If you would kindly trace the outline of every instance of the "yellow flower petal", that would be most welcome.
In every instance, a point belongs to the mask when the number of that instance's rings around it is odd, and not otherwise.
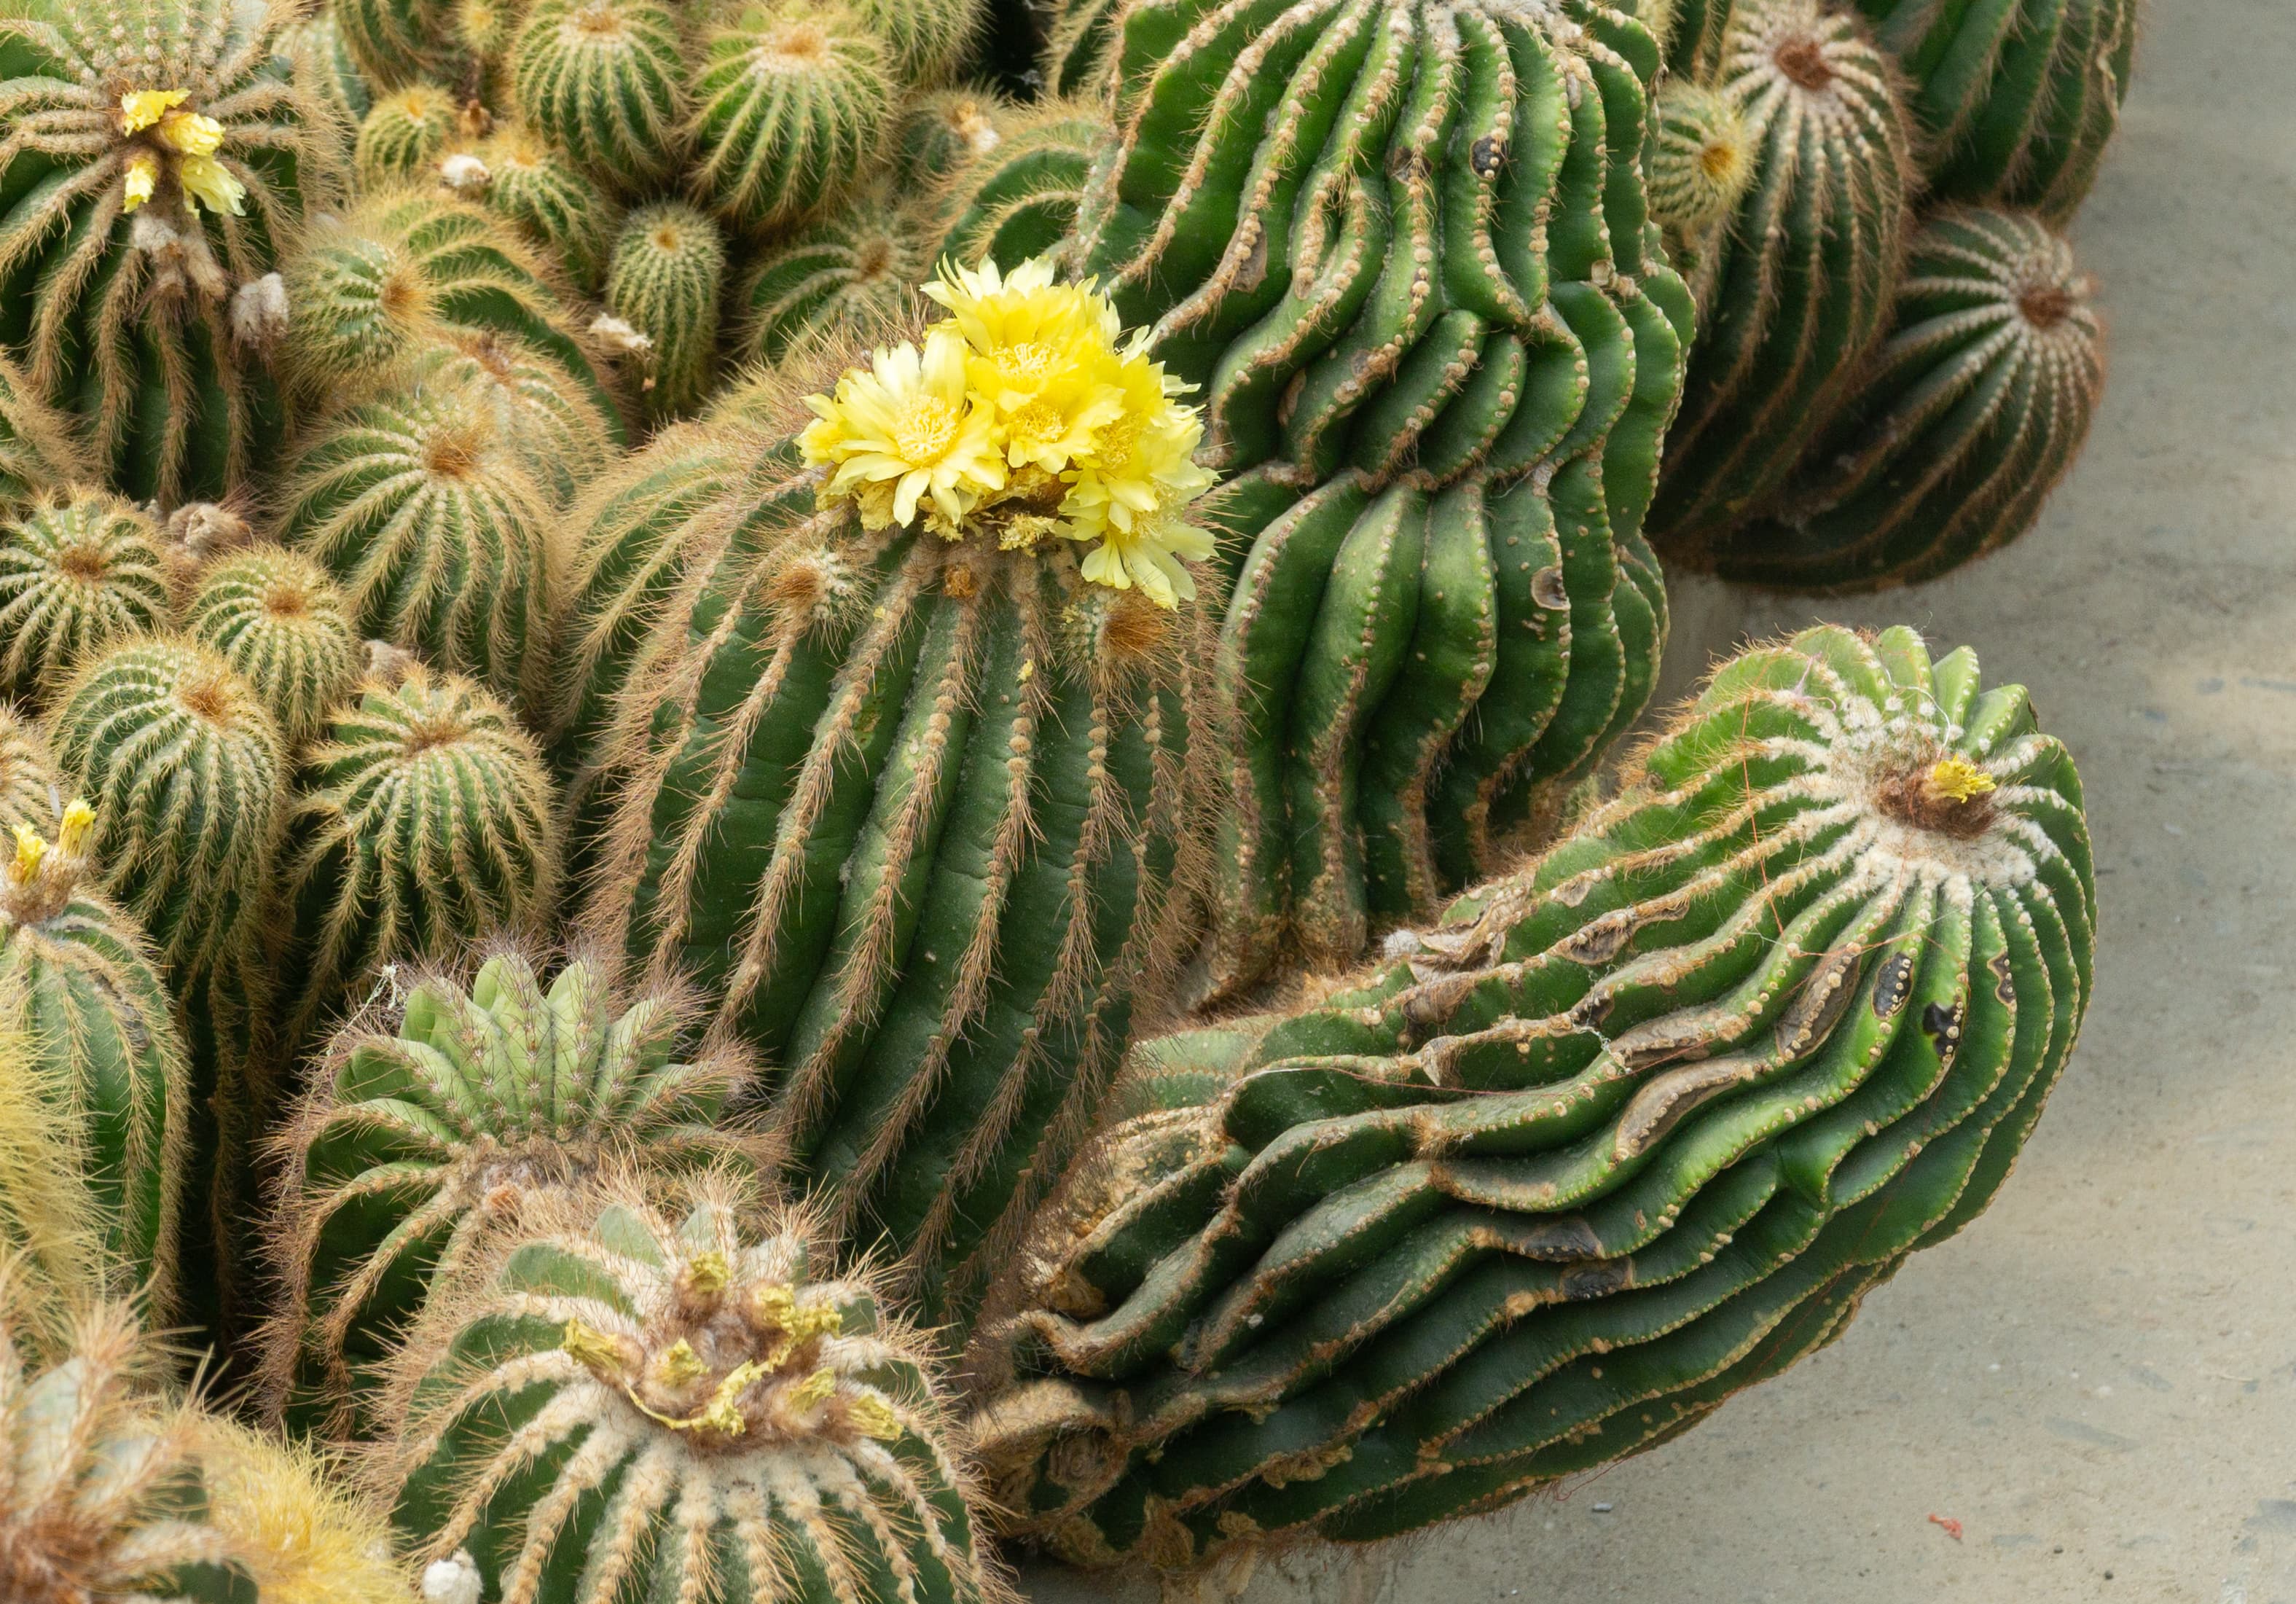
[[[160,171],[160,163],[156,155],[147,150],[132,151],[126,160],[123,211],[133,212],[153,197]]]
[[[123,134],[135,134],[155,125],[172,109],[180,105],[189,98],[189,91],[176,89],[132,91],[120,96],[120,122]]]
[[[244,185],[212,156],[184,156],[177,165],[177,175],[188,199],[206,206],[211,212],[243,215]]]
[[[223,126],[214,119],[201,114],[177,110],[169,111],[159,121],[154,136],[162,144],[181,154],[188,156],[212,156],[220,150],[224,135]]]

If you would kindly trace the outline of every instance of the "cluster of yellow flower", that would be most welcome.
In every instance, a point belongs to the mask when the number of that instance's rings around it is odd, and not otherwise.
[[[865,527],[908,526],[922,513],[927,527],[949,540],[993,532],[1005,548],[1021,549],[1052,536],[1095,544],[1080,566],[1086,580],[1119,589],[1134,588],[1168,609],[1194,592],[1185,562],[1210,557],[1212,538],[1185,521],[1186,507],[1215,481],[1193,458],[1203,430],[1196,410],[1174,399],[1186,388],[1147,357],[1144,331],[1126,342],[1114,307],[1089,284],[1057,284],[1049,259],[1037,259],[1003,275],[992,261],[973,271],[947,265],[924,292],[951,314],[926,330],[922,343],[877,350],[869,366],[848,371],[831,395],[806,398],[816,416],[800,439],[808,461],[833,465],[822,498],[855,502]]]
[[[161,169],[161,149],[176,156],[174,166],[189,206],[203,204],[212,212],[242,215],[245,187],[217,158],[225,132],[216,119],[181,109],[189,96],[187,90],[127,91],[120,97],[120,127],[123,136],[132,136],[149,130],[157,145],[139,144],[129,148],[124,159],[126,183],[122,210],[133,212],[155,195]]]

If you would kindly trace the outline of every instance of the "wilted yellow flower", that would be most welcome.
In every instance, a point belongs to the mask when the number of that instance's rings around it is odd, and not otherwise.
[[[161,118],[155,129],[155,137],[170,149],[186,156],[213,156],[220,150],[224,135],[223,126],[210,116],[174,109]]]
[[[158,124],[166,114],[189,99],[189,92],[180,89],[133,91],[125,93],[120,97],[121,133],[132,135]]]
[[[183,157],[177,165],[177,177],[189,200],[203,204],[212,212],[243,215],[244,185],[212,156],[194,155]]]
[[[1007,475],[995,440],[994,412],[968,394],[964,342],[953,330],[930,331],[922,352],[911,344],[879,350],[869,368],[853,370],[840,379],[834,396],[806,398],[817,420],[800,435],[800,446],[809,460],[835,464],[826,493],[854,496],[869,527],[912,522],[921,502],[930,498],[940,531],[950,536],[982,496],[1003,488]],[[890,489],[890,500],[866,493],[872,486]]]
[[[123,211],[132,212],[153,197],[160,171],[160,163],[156,155],[147,150],[135,150],[126,158]]]

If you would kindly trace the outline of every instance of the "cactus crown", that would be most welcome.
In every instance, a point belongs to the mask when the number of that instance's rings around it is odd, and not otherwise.
[[[437,159],[458,133],[462,109],[452,94],[435,85],[418,81],[378,98],[360,124],[355,149],[355,169],[362,188],[379,187],[418,176]]]
[[[592,177],[620,187],[641,191],[669,172],[682,139],[685,70],[680,58],[678,18],[671,9],[652,0],[538,0],[528,14],[512,47],[514,94],[521,118],[567,150]]]
[[[0,528],[0,690],[36,698],[45,695],[89,655],[113,643],[164,628],[172,605],[160,532],[146,513],[105,490],[79,489]]]
[[[322,568],[300,553],[265,545],[224,559],[207,569],[185,610],[186,632],[214,648],[256,688],[291,746],[299,746],[317,733],[330,707],[350,689],[358,674],[361,650],[343,595]]]
[[[1658,98],[1656,137],[1650,163],[1649,180],[1652,217],[1681,237],[1694,239],[1726,218],[1736,207],[1752,178],[1756,164],[1754,149],[1737,102],[1718,91],[1687,82],[1670,83]]]
[[[614,248],[605,290],[607,308],[644,339],[648,353],[644,384],[647,410],[655,416],[673,415],[694,407],[704,398],[714,366],[726,251],[717,224],[695,208],[676,201],[644,207],[627,216]]]
[[[716,1576],[729,1604],[767,1604],[809,1587],[839,1604],[890,1596],[976,1600],[1005,1596],[974,1543],[959,1501],[964,1489],[919,1337],[882,1314],[866,1279],[822,1280],[809,1221],[719,1175],[689,1183],[664,1210],[627,1181],[546,1201],[494,1255],[488,1275],[441,1295],[396,1364],[390,1402],[409,1425],[389,1466],[399,1523],[428,1559],[467,1550],[503,1604],[533,1604],[570,1561],[611,1595],[620,1589],[674,1597]],[[644,1467],[634,1495],[594,1509],[573,1497],[596,1467]],[[685,1543],[650,1545],[641,1536],[665,1511],[702,1509],[715,1516]],[[515,1439],[472,1428],[504,1408],[520,1419]],[[560,1469],[509,1481],[538,1452]],[[578,1440],[586,1445],[578,1461],[547,1452]]]

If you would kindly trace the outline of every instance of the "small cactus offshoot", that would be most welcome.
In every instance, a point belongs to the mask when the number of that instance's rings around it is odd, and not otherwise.
[[[595,294],[602,284],[619,216],[617,204],[565,154],[523,123],[513,122],[497,127],[487,140],[442,160],[439,170],[439,183],[460,196],[476,200],[515,226],[530,242],[551,250],[574,285],[586,294]]]
[[[290,749],[299,748],[317,734],[328,712],[357,679],[363,652],[345,597],[323,568],[303,554],[264,544],[223,558],[204,570],[184,609],[184,632],[213,647],[252,686],[270,712]]]
[[[682,202],[668,202],[630,212],[615,243],[604,292],[607,309],[644,340],[644,405],[650,417],[674,417],[694,407],[706,395],[714,368],[726,252],[717,225],[707,215]]]
[[[679,52],[681,25],[676,11],[657,0],[537,0],[526,15],[511,51],[518,115],[525,123],[563,147],[592,179],[626,192],[641,193],[669,174],[684,141],[685,71]]]
[[[414,177],[430,169],[461,130],[462,109],[453,94],[434,85],[418,82],[378,97],[360,125],[355,149],[355,169],[361,187],[374,189]]]

